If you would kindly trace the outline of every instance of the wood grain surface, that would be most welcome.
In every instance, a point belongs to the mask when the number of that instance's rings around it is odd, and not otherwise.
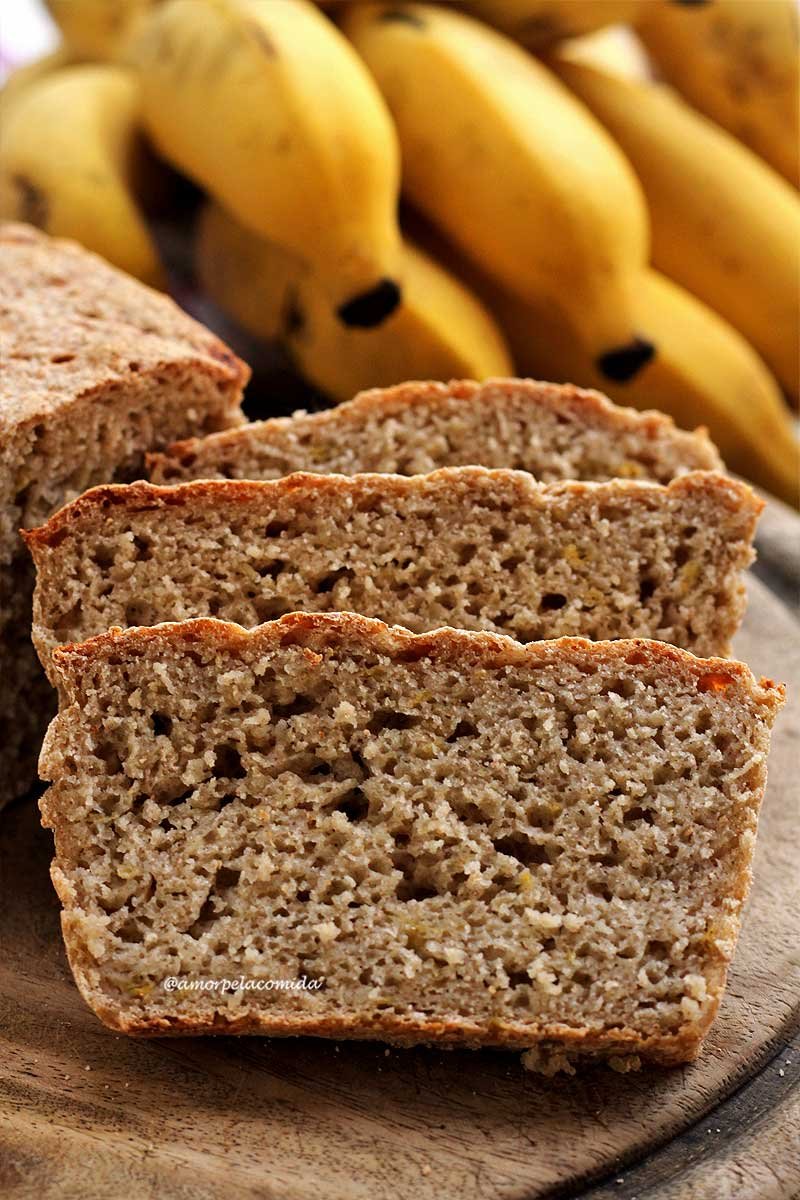
[[[782,1200],[796,1195],[800,1174],[800,1115],[796,1035],[800,984],[800,636],[791,615],[761,581],[752,578],[746,622],[735,649],[756,671],[788,682],[789,700],[776,728],[756,859],[756,877],[725,1001],[699,1061],[688,1068],[623,1075],[599,1068],[547,1081],[523,1070],[515,1053],[388,1050],[373,1044],[340,1044],[311,1040],[221,1039],[136,1042],[106,1031],[83,1004],[74,988],[60,945],[57,902],[48,878],[51,843],[30,800],[11,807],[0,821],[0,1195],[15,1199],[52,1196],[99,1200],[156,1196],[169,1200],[238,1196],[280,1200],[450,1200],[505,1200],[551,1196],[675,1200]]]

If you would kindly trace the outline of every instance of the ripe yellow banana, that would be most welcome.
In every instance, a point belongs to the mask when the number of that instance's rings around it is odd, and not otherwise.
[[[0,117],[4,118],[10,110],[10,104],[33,84],[63,67],[72,65],[78,61],[72,52],[65,46],[61,46],[51,53],[15,69],[10,73],[0,90]]]
[[[537,302],[561,299],[608,380],[632,377],[653,354],[649,331],[636,324],[632,312],[636,281],[649,256],[647,218],[642,191],[627,161],[605,131],[552,73],[509,39],[462,14],[425,4],[358,4],[344,14],[343,28],[372,70],[396,120],[403,156],[403,185],[409,199],[472,258],[508,288]]]
[[[796,0],[710,0],[706,3],[679,3],[674,0],[652,0],[639,6],[638,31],[664,78],[677,87],[694,106],[735,135],[795,185],[800,184],[800,32]]]
[[[759,352],[786,391],[797,398],[800,382],[800,196],[775,172],[729,134],[686,105],[672,89],[663,85],[627,80],[571,58],[568,44],[552,60],[560,76],[602,121],[629,158],[643,186],[650,209],[654,265],[706,303],[738,329]]]
[[[484,300],[508,336],[518,371],[554,381],[567,381],[604,390],[614,401],[641,409],[656,408],[667,412],[685,429],[705,423],[728,466],[797,508],[800,458],[791,420],[774,378],[746,341],[725,321],[696,298],[652,269],[644,274],[638,298],[640,320],[652,330],[659,347],[659,354],[628,384],[610,384],[600,376],[565,315],[552,305],[533,306],[494,289],[482,291]]]
[[[633,21],[639,6],[639,0],[459,0],[459,6],[471,15],[504,32],[529,48],[538,49],[566,38],[591,32],[609,25]]]
[[[161,0],[46,0],[48,9],[59,27],[66,43],[76,57],[91,61],[109,61],[115,59],[124,49],[128,39],[144,15]]]
[[[136,197],[149,166],[139,128],[139,90],[136,76],[120,66],[84,65],[64,68],[36,81],[17,96],[4,117],[0,134],[0,218],[27,221],[54,235],[74,238],[127,272],[157,287],[163,284],[162,269]]]
[[[400,301],[400,239],[396,211],[399,183],[399,152],[388,111],[366,68],[333,23],[307,0],[169,0],[154,11],[131,50],[142,80],[145,121],[158,150],[172,163],[208,190],[245,226],[304,258],[313,256],[315,272],[343,324],[368,327],[383,321]]]
[[[405,285],[402,302],[388,320],[373,330],[345,329],[332,313],[325,292],[312,269],[295,256],[245,230],[219,206],[211,204],[202,213],[198,234],[197,263],[200,280],[213,301],[257,337],[283,341],[309,381],[338,400],[347,399],[363,388],[389,385],[407,378],[481,378],[512,373],[512,365],[504,340],[485,310],[468,289],[407,241],[402,252]]]

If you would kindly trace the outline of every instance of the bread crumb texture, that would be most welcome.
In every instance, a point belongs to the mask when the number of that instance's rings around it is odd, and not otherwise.
[[[352,614],[292,615],[250,631],[210,619],[107,634],[54,654],[64,705],[48,733],[40,765],[52,785],[42,801],[43,820],[56,834],[55,878],[69,959],[84,998],[108,1025],[133,1034],[231,1032],[380,1038],[395,1041],[538,1048],[527,1064],[570,1065],[577,1054],[601,1054],[629,1070],[633,1057],[671,1064],[692,1058],[719,1004],[748,886],[771,727],[783,690],[735,661],[704,660],[657,642],[565,640],[522,646],[505,637],[448,630],[417,636]],[[163,980],[312,979],[314,989],[167,992]]]
[[[716,472],[695,472],[666,485],[632,482],[538,484],[527,473],[462,466],[411,478],[384,475],[338,476],[297,475],[273,482],[197,482],[166,488],[143,484],[94,489],[27,538],[39,572],[34,608],[34,639],[45,664],[58,644],[82,640],[115,626],[152,625],[161,621],[213,616],[251,627],[294,611],[355,611],[423,632],[445,625],[507,634],[524,643],[573,634],[599,639],[641,636],[667,641],[700,654],[727,654],[745,603],[742,573],[753,557],[752,540],[761,502],[748,487]]]
[[[619,477],[666,483],[686,471],[722,469],[719,454],[703,428],[690,433],[676,428],[671,418],[656,412],[641,412],[615,405],[597,391],[524,379],[492,379],[487,381],[413,382],[362,393],[352,400],[327,411],[251,423],[237,430],[191,439],[149,456],[150,477],[160,484],[200,478],[273,479],[297,471],[346,474],[384,472],[410,475],[427,473],[444,466],[478,465],[526,470],[544,482],[565,479],[603,480]]]

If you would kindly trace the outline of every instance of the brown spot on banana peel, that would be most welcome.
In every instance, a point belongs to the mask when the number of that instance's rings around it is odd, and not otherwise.
[[[390,8],[381,11],[377,17],[377,21],[383,23],[391,23],[393,22],[406,24],[417,29],[426,29],[426,23],[423,18],[412,12],[402,9]]]
[[[614,382],[625,383],[631,381],[640,370],[654,357],[656,347],[650,342],[637,336],[627,345],[615,348],[600,355],[596,360],[596,365],[601,373],[608,379]]]
[[[302,332],[306,324],[306,317],[300,302],[298,293],[295,288],[288,288],[281,308],[281,336],[286,337],[296,336]]]
[[[49,202],[45,193],[31,180],[27,176],[15,175],[11,180],[18,194],[17,211],[20,220],[42,229],[46,229],[49,216]]]
[[[247,30],[261,50],[270,58],[275,58],[279,57],[277,47],[274,41],[263,28],[263,27],[256,22],[249,22],[247,25]]]
[[[542,14],[523,21],[518,28],[517,35],[523,44],[534,45],[539,47],[558,40],[565,35],[569,35],[570,31],[563,28],[562,24],[554,14]]]

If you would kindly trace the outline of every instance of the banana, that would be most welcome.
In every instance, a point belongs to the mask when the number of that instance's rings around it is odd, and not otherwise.
[[[59,46],[56,50],[49,54],[15,69],[10,73],[0,89],[0,115],[4,119],[10,108],[11,103],[37,81],[66,66],[73,65],[77,60],[71,51],[65,46]]]
[[[0,218],[22,220],[38,226],[53,235],[74,238],[122,269],[150,284],[163,285],[163,277],[157,254],[135,196],[148,165],[139,131],[139,90],[135,75],[118,66],[85,65],[64,68],[34,82],[15,98],[4,118],[0,135]]]
[[[691,104],[745,143],[797,187],[800,183],[800,31],[796,0],[712,0],[701,4],[662,0],[651,0],[640,6],[637,29],[664,78],[681,91]]]
[[[459,7],[473,16],[502,31],[531,49],[539,49],[565,38],[592,32],[609,25],[633,21],[638,8],[639,0],[460,0]]]
[[[624,79],[572,58],[568,44],[551,60],[560,76],[604,124],[630,160],[644,188],[650,210],[654,266],[693,293],[737,328],[762,356],[788,394],[798,397],[800,370],[800,198],[785,180],[733,137],[685,104],[670,87]]]
[[[657,408],[669,413],[681,427],[689,428],[705,423],[729,467],[798,508],[800,458],[790,416],[774,379],[753,349],[730,325],[699,300],[652,269],[643,275],[637,298],[640,322],[652,331],[660,352],[629,384],[609,384],[600,376],[565,314],[552,305],[533,306],[496,289],[483,286],[482,297],[507,334],[518,371],[552,381],[566,381],[602,390],[618,403],[642,409]]]
[[[315,270],[331,305],[345,325],[370,328],[385,319],[398,304],[401,244],[396,212],[399,183],[399,151],[388,111],[366,68],[332,22],[307,0],[169,0],[154,11],[130,52],[141,74],[146,125],[160,153],[219,200],[246,227],[303,258],[313,254]]]
[[[85,60],[100,62],[114,60],[124,49],[129,38],[148,11],[161,0],[46,0],[48,9],[58,26],[67,45],[76,57]]]
[[[347,399],[366,387],[391,385],[407,378],[481,378],[512,373],[512,364],[504,340],[485,310],[466,288],[420,250],[406,241],[401,254],[405,283],[402,303],[384,323],[371,330],[346,329],[331,311],[325,291],[312,268],[292,254],[253,235],[213,203],[202,212],[198,233],[197,263],[199,279],[214,302],[257,337],[284,341],[307,380],[339,401]]]
[[[344,14],[342,26],[373,72],[395,118],[402,147],[404,188],[408,198],[483,268],[510,289],[539,303],[562,298],[606,379],[630,379],[654,353],[648,332],[634,323],[632,309],[637,279],[648,258],[647,216],[642,192],[629,164],[602,127],[549,70],[508,39],[462,14],[415,2],[406,5],[358,4]]]

